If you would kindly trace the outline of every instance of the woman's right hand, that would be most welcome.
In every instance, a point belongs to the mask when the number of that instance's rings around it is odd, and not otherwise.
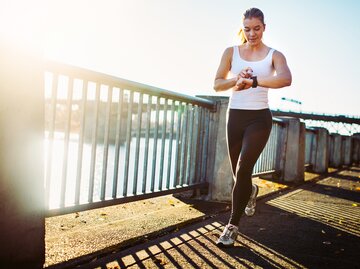
[[[252,79],[248,78],[246,78],[240,77],[237,81],[235,86],[236,90],[240,91],[241,90],[245,90],[250,88],[251,86],[252,88]]]
[[[253,71],[250,67],[245,67],[247,68],[242,69],[240,73],[237,76],[237,81],[235,86],[237,90],[242,90],[249,89],[252,85],[252,81],[249,79],[252,77]]]
[[[238,76],[242,77],[243,78],[251,78],[253,74],[253,70],[249,67],[245,67],[247,68],[242,69]]]

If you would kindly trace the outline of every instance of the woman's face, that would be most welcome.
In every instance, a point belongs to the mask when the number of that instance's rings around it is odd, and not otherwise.
[[[243,30],[245,34],[245,37],[247,41],[250,45],[254,46],[258,45],[261,41],[263,34],[265,30],[265,26],[260,19],[253,17],[252,18],[248,18],[244,19],[243,24],[244,27]]]

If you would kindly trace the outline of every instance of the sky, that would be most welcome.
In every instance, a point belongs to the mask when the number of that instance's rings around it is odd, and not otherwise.
[[[278,50],[285,55],[293,77],[292,86],[280,89],[271,89],[269,93],[270,109],[276,109],[342,115],[360,116],[360,89],[358,81],[360,74],[360,1],[353,0],[215,0],[47,0],[22,1],[18,0],[0,0],[0,35],[18,38],[19,42],[25,39],[41,46],[44,58],[70,64],[161,88],[194,96],[201,95],[229,96],[231,91],[218,93],[213,90],[214,77],[224,49],[240,43],[237,34],[242,24],[242,14],[247,8],[254,7],[260,8],[264,12],[266,27],[263,39],[265,44]],[[284,98],[300,101],[301,105],[281,99]]]

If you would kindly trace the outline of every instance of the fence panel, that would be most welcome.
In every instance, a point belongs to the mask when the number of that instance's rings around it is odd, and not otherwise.
[[[265,147],[254,166],[253,172],[253,176],[257,176],[265,174],[269,174],[277,172],[277,163],[279,156],[279,148],[281,148],[282,138],[281,140],[282,134],[285,128],[285,123],[280,120],[273,118],[273,124],[269,139]]]

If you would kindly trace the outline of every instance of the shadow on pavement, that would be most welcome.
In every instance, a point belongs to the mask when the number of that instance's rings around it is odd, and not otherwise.
[[[360,197],[359,192],[355,192],[351,190],[343,189],[339,189],[339,187],[337,187],[326,185],[317,185],[316,188],[313,188],[309,191],[316,193],[329,196],[334,197],[359,203],[360,201]]]
[[[360,180],[359,177],[346,174],[345,175],[339,174],[337,174],[333,176],[332,177],[340,179],[343,179],[356,182]],[[358,174],[360,172],[359,170]]]

